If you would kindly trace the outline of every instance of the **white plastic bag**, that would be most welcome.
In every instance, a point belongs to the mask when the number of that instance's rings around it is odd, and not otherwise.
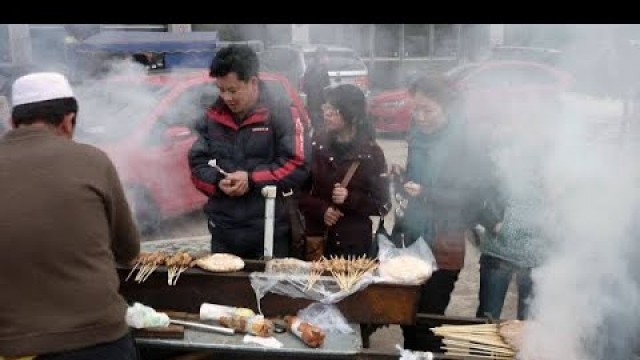
[[[297,316],[302,319],[302,320],[317,326],[328,333],[352,334],[354,331],[348,323],[346,319],[340,311],[335,305],[327,304],[322,304],[317,302],[311,304],[298,312]]]
[[[437,268],[435,257],[425,240],[421,237],[407,247],[396,247],[390,239],[383,234],[378,234],[377,239],[379,247],[379,252],[378,256],[380,263],[378,269],[378,274],[382,282],[388,282],[406,284],[421,284],[428,280]]]
[[[137,302],[128,308],[126,314],[126,321],[129,326],[138,329],[152,327],[167,327],[170,323],[170,319],[167,314],[158,312],[154,309],[150,307]]]

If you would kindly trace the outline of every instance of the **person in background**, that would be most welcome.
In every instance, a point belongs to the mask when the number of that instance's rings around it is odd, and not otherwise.
[[[219,50],[212,61],[210,68],[210,76],[215,78],[219,91],[219,96],[208,110],[205,118],[197,127],[199,137],[190,150],[188,156],[194,185],[210,198],[204,209],[208,219],[208,227],[211,234],[211,252],[216,253],[230,253],[249,259],[262,258],[264,249],[265,199],[261,192],[265,185],[277,185],[278,195],[298,189],[309,176],[310,143],[300,116],[290,102],[273,98],[258,76],[259,60],[254,50],[245,45],[232,45]],[[287,257],[289,251],[290,229],[288,211],[282,197],[278,196],[276,201],[273,257]]]
[[[544,232],[545,227],[550,223],[548,201],[545,197],[544,168],[544,160],[550,157],[550,152],[553,147],[553,137],[548,133],[556,128],[557,118],[542,109],[532,109],[520,117],[496,124],[488,135],[491,149],[482,152],[491,154],[493,168],[486,176],[491,186],[484,193],[484,207],[479,220],[482,230],[476,232],[480,254],[480,273],[479,304],[475,316],[500,318],[506,295],[511,280],[515,275],[518,295],[517,318],[521,320],[528,318],[529,305],[533,297],[533,281],[531,275],[532,270],[541,265],[551,244]]]
[[[409,87],[409,93],[414,104],[414,109],[409,134],[405,182],[402,191],[407,197],[407,207],[402,217],[398,218],[393,230],[393,238],[401,236],[406,247],[422,237],[432,249],[438,268],[422,286],[418,312],[443,315],[448,305],[457,280],[464,263],[466,231],[471,229],[475,221],[474,209],[478,208],[471,171],[476,164],[471,163],[472,159],[468,150],[465,128],[465,121],[460,108],[461,102],[453,88],[444,77],[436,75],[418,77]],[[419,338],[416,326],[402,326],[405,349],[440,352],[441,340],[429,332],[424,339]]]
[[[303,76],[303,90],[307,97],[307,109],[312,122],[312,126],[315,132],[323,131],[324,127],[324,119],[321,107],[325,102],[324,89],[330,86],[330,79],[328,71],[328,64],[329,58],[327,49],[323,46],[318,46],[314,54],[314,60],[307,68]]]
[[[125,319],[127,303],[119,293],[120,283],[115,263],[128,264],[140,253],[140,239],[116,169],[106,154],[92,146],[72,141],[78,114],[78,104],[67,79],[61,73],[29,73],[19,78],[12,85],[11,129],[0,141],[0,204],[0,266],[4,275],[0,279],[0,357],[37,356],[38,360],[137,359],[137,350]]]
[[[371,247],[372,239],[372,222],[370,216],[385,216],[391,207],[385,155],[375,139],[375,133],[366,115],[366,101],[363,92],[356,86],[349,84],[343,84],[326,90],[326,103],[322,106],[326,131],[314,134],[312,158],[311,177],[300,195],[300,207],[305,219],[307,235],[321,235],[326,233],[325,256],[367,255]],[[358,165],[348,186],[344,187],[341,183],[347,172],[355,161]]]

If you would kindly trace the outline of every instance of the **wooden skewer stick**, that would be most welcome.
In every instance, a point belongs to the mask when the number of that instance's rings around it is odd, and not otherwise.
[[[129,280],[129,279],[140,264],[140,262],[136,262],[136,263],[129,273],[127,277],[125,278],[125,282]]]
[[[445,348],[445,355],[450,355],[459,357],[463,357],[466,359],[483,359],[506,360],[513,360],[513,356],[507,356],[485,355],[481,355],[471,354],[459,351],[453,351]]]
[[[142,282],[146,281],[151,274],[155,271],[158,266],[157,264],[153,264],[151,268],[146,275],[142,280]]]
[[[177,274],[174,279],[173,284],[174,285],[176,285],[178,279],[182,273],[188,269],[188,266],[183,266],[178,270]]]
[[[493,346],[489,345],[466,342],[444,339],[443,344],[467,348],[480,349],[484,351],[488,351],[492,353],[498,353],[513,356],[517,353],[512,350],[497,346]]]
[[[172,267],[169,267],[167,272],[168,278],[167,283],[169,284],[167,285],[172,285],[173,281],[173,278],[175,274],[175,266],[170,266]]]
[[[135,281],[139,283],[141,283],[142,280],[148,270],[149,264],[145,263],[140,268],[135,278]]]

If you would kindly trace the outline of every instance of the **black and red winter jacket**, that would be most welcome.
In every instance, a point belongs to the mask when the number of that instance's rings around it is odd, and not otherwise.
[[[261,81],[259,85],[259,96],[256,107],[238,123],[220,97],[208,111],[205,119],[197,128],[200,137],[193,145],[188,156],[194,186],[210,197],[204,211],[218,227],[228,228],[264,226],[265,200],[260,190],[267,185],[277,185],[278,195],[276,202],[276,225],[288,223],[287,212],[283,204],[281,193],[300,187],[309,176],[311,147],[307,132],[298,112],[288,99],[274,99]],[[230,197],[218,189],[218,183],[224,176],[208,163],[214,159],[216,164],[226,172],[248,171],[250,188],[248,193],[240,197]]]

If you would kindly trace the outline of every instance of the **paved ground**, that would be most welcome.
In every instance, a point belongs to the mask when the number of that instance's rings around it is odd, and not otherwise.
[[[447,314],[459,316],[474,316],[476,312],[479,275],[478,270],[478,253],[473,246],[469,244],[464,268],[456,285]],[[207,233],[205,218],[199,213],[168,221],[162,232],[147,240],[153,240],[186,237],[184,238],[199,237],[201,241],[207,238]],[[377,330],[371,337],[371,348],[394,350],[395,344],[402,344],[402,336],[399,326],[389,326]],[[389,164],[395,163],[404,165],[406,161],[407,146],[405,141],[401,138],[395,137],[390,138],[382,137],[378,140],[384,151]],[[502,317],[508,319],[515,318],[515,301],[513,283],[508,293]],[[394,220],[391,215],[386,218],[385,222],[390,230]],[[199,241],[187,240],[195,245]]]

